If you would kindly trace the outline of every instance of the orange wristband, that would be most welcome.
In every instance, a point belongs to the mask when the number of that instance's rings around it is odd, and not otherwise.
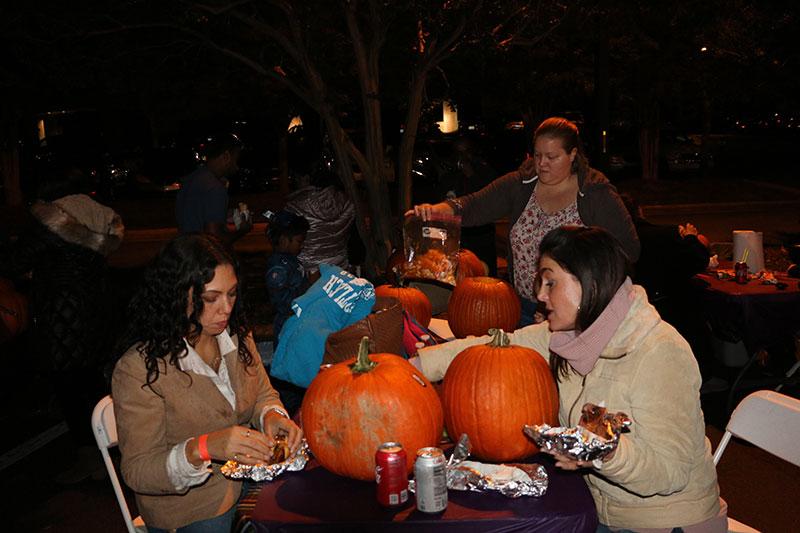
[[[205,434],[198,438],[198,448],[200,456],[203,461],[210,461],[211,457],[209,454],[207,447],[207,442],[208,434]]]

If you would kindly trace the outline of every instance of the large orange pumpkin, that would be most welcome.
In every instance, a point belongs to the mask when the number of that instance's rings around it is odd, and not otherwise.
[[[405,448],[408,456],[407,467],[409,475],[413,468],[413,459],[420,448],[439,445],[443,428],[443,411],[438,395],[429,381],[401,356],[384,353],[368,355],[369,338],[363,337],[357,357],[321,370],[311,383],[305,395],[301,410],[302,427],[310,449],[321,465],[328,470],[340,475],[361,480],[374,480],[375,454],[379,445],[385,442],[400,442]]]
[[[458,265],[456,272],[456,283],[467,277],[480,276],[485,276],[487,272],[483,262],[472,252],[466,249],[460,249]]]
[[[404,310],[409,314],[422,326],[427,328],[431,320],[432,310],[430,301],[426,295],[421,290],[411,287],[403,286],[403,278],[399,273],[399,269],[395,266],[395,279],[398,280],[391,285],[382,285],[375,288],[375,296],[393,297],[399,300]]]
[[[531,349],[509,344],[508,336],[501,330],[496,330],[490,344],[472,346],[459,353],[449,366],[439,390],[445,412],[445,424],[449,435],[456,437],[466,432],[472,444],[474,456],[493,462],[519,460],[536,453],[539,449],[523,434],[523,426],[543,424],[557,425],[558,405],[558,392],[548,365],[539,353]]]
[[[519,298],[514,288],[507,282],[494,278],[483,276],[465,278],[459,282],[454,289],[448,304],[448,323],[455,337],[461,338],[471,335],[485,335],[488,330],[494,328],[508,330],[515,330],[521,317],[521,306]]]
[[[0,320],[2,320],[4,327],[0,327],[0,342],[3,342],[13,337],[27,329],[28,324],[29,312],[28,302],[26,296],[16,290],[12,282],[8,280],[0,278]]]

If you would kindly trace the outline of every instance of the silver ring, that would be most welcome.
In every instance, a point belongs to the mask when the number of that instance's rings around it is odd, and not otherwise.
[[[237,453],[234,453],[234,460],[237,460]]]
[[[249,437],[250,435],[250,429],[247,429],[246,433],[246,437]]]

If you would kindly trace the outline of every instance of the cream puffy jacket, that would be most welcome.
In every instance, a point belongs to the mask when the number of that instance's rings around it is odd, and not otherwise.
[[[670,325],[664,322],[648,302],[643,287],[634,286],[634,301],[625,319],[603,351],[594,369],[584,377],[573,372],[559,383],[559,423],[564,426],[577,426],[583,404],[604,402],[610,412],[625,412],[631,419],[630,431],[622,435],[615,455],[598,470],[590,471],[584,476],[597,505],[600,522],[606,525],[627,528],[667,528],[696,524],[715,516],[720,510],[718,485],[700,404],[699,392],[701,377],[689,345]],[[449,364],[465,347],[490,341],[488,337],[473,337],[419,350],[424,375],[433,382],[442,379]],[[548,359],[551,333],[545,323],[523,328],[509,335],[511,343],[532,348]]]

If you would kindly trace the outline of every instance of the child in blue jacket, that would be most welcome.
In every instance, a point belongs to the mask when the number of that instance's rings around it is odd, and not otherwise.
[[[287,318],[293,314],[291,307],[293,299],[305,293],[309,285],[308,278],[297,256],[303,248],[304,241],[310,226],[307,220],[303,217],[287,211],[281,211],[275,215],[266,228],[266,232],[274,251],[267,261],[266,284],[269,294],[270,303],[275,312],[273,324],[273,336],[275,348],[278,343],[278,336]]]

